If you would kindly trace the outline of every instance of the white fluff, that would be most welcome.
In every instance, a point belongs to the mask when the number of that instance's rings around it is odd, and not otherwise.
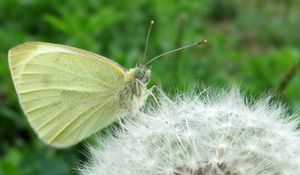
[[[90,148],[90,162],[79,169],[82,175],[88,175],[300,175],[300,135],[296,129],[298,122],[294,120],[295,116],[288,115],[284,107],[277,104],[270,104],[268,97],[250,104],[246,102],[237,89],[232,90],[215,95],[183,95],[173,100],[166,97],[162,97],[160,106],[155,109],[146,108],[146,112],[141,112],[137,118],[126,119],[121,125],[121,129],[111,131],[111,135],[104,137],[99,137],[99,148]]]

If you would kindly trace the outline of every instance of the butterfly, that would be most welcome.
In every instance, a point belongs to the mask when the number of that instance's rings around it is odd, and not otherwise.
[[[146,86],[150,79],[151,71],[149,67],[145,66],[136,67],[128,70],[109,59],[91,52],[63,45],[40,42],[28,42],[11,49],[8,54],[10,70],[12,75],[15,88],[17,92],[19,101],[24,112],[31,126],[42,140],[55,147],[66,147],[74,144],[80,141],[115,121],[120,114],[127,114],[137,111],[144,103],[150,93]]]
[[[8,55],[9,65],[13,81],[21,107],[31,126],[40,138],[46,143],[54,147],[63,148],[76,144],[122,117],[126,115],[134,114],[142,107],[149,96],[152,92],[152,88],[147,89],[147,84],[150,82],[151,70],[149,63],[161,56],[174,52],[182,48],[177,49],[160,55],[150,60],[144,65],[137,66],[128,70],[117,63],[103,56],[84,50],[64,45],[41,42],[27,42],[10,49]],[[206,43],[206,39],[191,45],[183,47],[184,48]]]

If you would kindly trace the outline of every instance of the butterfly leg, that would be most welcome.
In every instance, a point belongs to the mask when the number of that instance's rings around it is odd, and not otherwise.
[[[135,95],[139,96],[143,93],[140,91],[142,91],[141,87],[146,88],[144,84],[139,80],[137,78],[136,82],[135,87],[136,85],[136,92],[137,94]]]
[[[137,80],[136,81],[136,95],[140,97],[145,99],[146,100],[149,95],[149,91],[146,87],[141,81]],[[144,117],[142,116],[144,115],[138,115],[140,116],[139,118],[141,123],[148,128],[149,128],[149,127]]]
[[[155,85],[148,89],[146,87],[141,81],[137,80],[136,83],[136,88],[137,96],[141,96],[142,95],[146,97],[147,98],[149,96],[153,97],[154,100],[157,105],[159,105],[159,102],[157,98],[153,93],[154,88],[155,89],[159,91],[160,91],[158,87]],[[142,92],[145,90],[147,92]]]
[[[148,89],[146,88],[145,84],[143,84],[140,80],[136,80],[136,88],[137,96],[141,96],[142,95],[147,98],[149,95],[153,97],[156,102],[157,102],[157,100],[153,93],[152,92],[154,88],[158,88],[155,85]]]
[[[159,105],[160,104],[157,97],[153,94],[153,90],[155,89],[159,90],[157,86],[155,85],[153,86],[148,89],[147,90],[147,94],[151,96],[154,100],[157,105]]]

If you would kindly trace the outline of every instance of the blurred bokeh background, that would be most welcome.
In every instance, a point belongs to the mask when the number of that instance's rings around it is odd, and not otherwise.
[[[198,85],[204,87],[218,88],[236,85],[240,86],[244,93],[258,96],[263,93],[271,94],[284,103],[294,112],[300,114],[300,0],[254,0],[250,1],[242,0],[227,1],[223,0],[182,0],[176,1],[172,0],[156,1],[136,0],[138,1],[82,0],[64,1],[58,0],[44,1],[38,0],[0,0],[0,175],[32,174],[39,175],[63,175],[76,173],[76,166],[88,159],[84,156],[85,148],[83,143],[69,149],[57,150],[43,144],[33,132],[20,109],[9,71],[7,60],[7,53],[10,48],[27,41],[42,41],[69,45],[92,51],[113,59],[125,67],[129,68],[141,63],[145,44],[147,29],[151,19],[156,21],[149,43],[148,57],[153,57],[168,50],[192,43],[201,39],[208,39],[209,44],[184,50],[178,53],[166,56],[153,63],[153,72],[151,84],[160,84],[168,93],[173,93],[178,89],[183,90],[190,86]]]

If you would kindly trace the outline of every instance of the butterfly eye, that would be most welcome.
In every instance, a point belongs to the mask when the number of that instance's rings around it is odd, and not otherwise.
[[[142,79],[145,73],[145,71],[139,68],[136,70],[136,78],[138,79]]]

